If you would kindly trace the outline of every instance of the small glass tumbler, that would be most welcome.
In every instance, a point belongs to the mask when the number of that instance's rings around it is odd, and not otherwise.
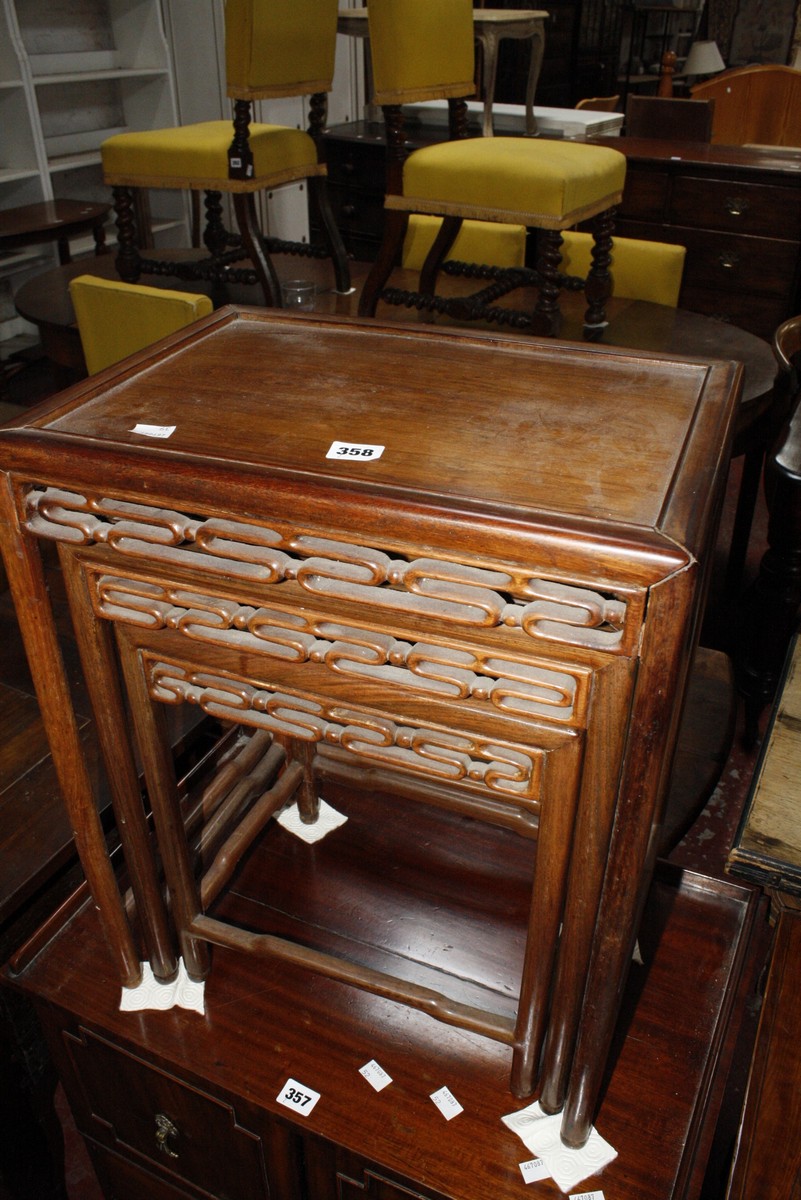
[[[284,281],[281,286],[283,306],[286,310],[299,311],[314,311],[316,288],[313,281],[298,279]]]

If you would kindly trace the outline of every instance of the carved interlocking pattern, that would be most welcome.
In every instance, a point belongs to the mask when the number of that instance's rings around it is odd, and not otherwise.
[[[405,771],[458,785],[478,785],[494,793],[534,803],[540,798],[542,751],[531,747],[518,747],[507,742],[430,725],[407,725],[350,704],[308,696],[284,687],[251,684],[240,679],[146,656],[145,665],[151,697],[167,704],[191,703],[214,717],[310,741],[341,747],[352,755],[375,766]]]
[[[575,675],[544,664],[522,662],[478,648],[453,647],[430,642],[407,642],[385,633],[287,609],[258,607],[171,586],[101,574],[94,583],[95,608],[100,617],[152,629],[172,629],[198,641],[298,663],[315,663],[339,673],[394,686],[408,687],[435,698],[487,702],[512,715],[527,717],[537,716],[567,722],[574,718],[579,681]]]
[[[155,567],[174,565],[248,583],[279,585],[294,582],[312,596],[378,608],[400,618],[430,618],[459,628],[504,628],[537,639],[547,639],[596,650],[632,653],[642,613],[630,597],[610,596],[580,585],[544,578],[518,566],[498,568],[426,557],[393,557],[381,550],[327,537],[221,518],[202,518],[130,502],[84,496],[56,488],[32,489],[27,496],[27,528],[38,536],[80,545],[103,544],[129,559]]]

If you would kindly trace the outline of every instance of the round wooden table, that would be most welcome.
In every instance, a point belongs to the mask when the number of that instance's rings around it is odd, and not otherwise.
[[[67,264],[71,262],[70,239],[91,232],[95,245],[95,254],[104,253],[105,241],[104,224],[110,210],[110,204],[62,199],[55,199],[0,211],[0,251],[6,252],[20,247],[48,242],[57,242],[60,263]]]

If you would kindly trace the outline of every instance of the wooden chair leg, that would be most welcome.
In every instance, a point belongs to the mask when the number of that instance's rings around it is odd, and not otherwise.
[[[204,194],[204,200],[205,222],[202,239],[206,248],[212,256],[216,257],[223,254],[227,248],[229,235],[222,218],[223,217],[222,192],[213,190],[206,190]]]
[[[549,336],[558,336],[562,322],[562,316],[559,305],[561,286],[559,280],[559,272],[561,264],[561,254],[562,236],[558,230],[547,230],[542,233],[537,264],[537,273],[539,277],[539,294],[534,313],[534,324],[532,332]]]
[[[359,302],[358,315],[373,317],[382,291],[392,271],[399,262],[408,224],[408,213],[388,209],[385,213],[385,230],[381,247],[365,282]]]
[[[239,232],[242,237],[244,247],[255,270],[264,295],[266,306],[281,307],[281,292],[280,283],[271,260],[265,251],[256,213],[254,193],[233,193],[234,207]]]
[[[610,269],[612,250],[612,235],[614,210],[608,210],[596,217],[593,222],[593,245],[591,253],[592,261],[585,286],[585,294],[588,304],[584,319],[584,339],[589,340],[596,340],[601,337],[607,324],[605,305],[612,293],[613,281]]]
[[[134,195],[134,189],[120,186],[113,188],[113,200],[116,217],[117,239],[116,269],[121,279],[126,282],[133,283],[137,282],[141,274],[141,267]]]
[[[325,178],[314,177],[308,180],[309,201],[312,212],[312,218],[316,217],[323,232],[323,237],[334,267],[336,291],[341,294],[347,294],[352,290],[348,255],[331,209]]]
[[[436,283],[440,267],[454,243],[463,223],[462,218],[454,217],[445,217],[442,221],[438,232],[423,265],[420,275],[419,286],[420,292],[426,295],[434,295],[436,290]]]

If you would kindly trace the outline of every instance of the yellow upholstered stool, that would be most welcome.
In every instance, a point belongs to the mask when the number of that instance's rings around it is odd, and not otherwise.
[[[605,323],[605,303],[610,291],[609,259],[613,210],[623,194],[626,158],[616,150],[592,145],[527,138],[467,138],[464,97],[474,93],[474,44],[471,0],[371,0],[368,7],[375,99],[383,107],[387,125],[388,161],[384,241],[361,294],[360,314],[374,315],[379,299],[467,318],[507,323],[539,333],[556,334],[560,325],[560,231],[591,218],[596,249],[586,283],[585,336],[598,336]],[[436,294],[436,276],[465,219],[532,227],[542,231],[536,271],[498,270],[493,284],[471,298],[452,301]],[[418,294],[385,288],[392,270],[399,263],[409,218],[413,213],[445,218],[421,272]],[[451,140],[406,154],[402,104],[445,98],[449,103]],[[535,283],[540,287],[534,311],[522,312],[496,306],[494,300],[520,286]]]
[[[647,301],[671,307],[677,307],[681,287],[686,251],[685,246],[635,239],[614,237],[612,245],[610,268],[613,280],[612,294],[619,297]],[[562,269],[566,275],[586,277],[591,267],[592,238],[587,233],[568,231],[563,234],[562,257]]]
[[[85,275],[74,278],[69,286],[87,369],[90,376],[212,312],[212,301],[206,296],[132,284]]]
[[[210,121],[182,127],[117,134],[100,147],[105,181],[113,187],[118,229],[118,269],[122,278],[132,283],[147,272],[220,282],[229,279],[260,284],[267,304],[281,306],[281,289],[269,254],[278,250],[333,259],[337,291],[349,291],[350,283],[346,252],[330,211],[325,188],[326,169],[319,148],[325,122],[327,95],[332,85],[336,38],[337,0],[226,0],[225,11],[227,92],[234,101],[234,121]],[[135,190],[142,188],[180,189],[206,193],[206,222],[204,242],[210,255],[190,265],[143,257],[140,252],[143,231],[136,228]],[[323,232],[324,245],[317,247],[262,238],[253,198],[257,192],[306,179],[312,215]],[[250,123],[253,100],[311,95],[309,132],[279,125]],[[233,237],[223,225],[222,193],[231,193],[238,232]],[[249,258],[249,267],[235,265]]]

